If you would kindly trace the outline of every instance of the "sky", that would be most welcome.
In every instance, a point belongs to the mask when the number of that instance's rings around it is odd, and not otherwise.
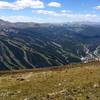
[[[100,0],[0,0],[0,19],[1,19],[12,22],[30,22],[47,23],[58,23],[75,22],[100,22]]]

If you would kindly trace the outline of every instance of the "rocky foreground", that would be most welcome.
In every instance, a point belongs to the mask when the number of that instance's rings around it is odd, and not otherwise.
[[[71,65],[67,65],[63,67],[58,68],[42,69],[35,69],[22,71],[4,72],[0,72],[0,100],[100,100],[100,63],[98,62],[93,62],[91,63],[85,64]]]

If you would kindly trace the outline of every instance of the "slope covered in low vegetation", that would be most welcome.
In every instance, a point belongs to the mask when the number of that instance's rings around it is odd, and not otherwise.
[[[92,62],[90,63],[84,64],[68,65],[61,67],[48,68],[40,69],[25,70],[19,71],[13,71],[0,72],[0,100],[99,100],[100,98],[100,63],[98,62]]]

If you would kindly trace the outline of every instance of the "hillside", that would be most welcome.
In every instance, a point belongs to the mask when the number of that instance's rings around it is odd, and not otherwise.
[[[0,100],[99,100],[100,98],[100,62],[90,62],[92,63],[83,64],[67,65],[58,67],[50,68],[39,69],[25,70],[13,71],[9,71],[3,72],[5,71],[0,72]]]
[[[93,60],[99,60],[100,56],[100,24],[92,23],[88,24],[84,23],[62,24],[48,24],[28,23],[13,23],[0,20],[0,70],[4,70],[21,69],[28,69],[42,67],[59,66],[74,63],[87,62]]]

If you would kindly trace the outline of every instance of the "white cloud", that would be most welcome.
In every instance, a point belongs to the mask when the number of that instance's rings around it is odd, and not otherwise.
[[[16,15],[12,16],[0,16],[0,19],[7,21],[14,22],[42,22],[42,19],[40,18],[27,16],[21,16]]]
[[[49,5],[47,6],[54,7],[61,7],[61,3],[57,2],[51,2],[47,4]]]
[[[49,15],[48,16],[41,17],[37,17],[23,16],[13,15],[15,16],[0,16],[0,20],[1,19],[12,22],[31,22],[46,23],[61,23],[65,22],[63,23],[68,22],[84,22],[82,21],[89,22],[100,22],[100,15],[92,14],[78,14],[70,13],[62,14],[62,11],[58,12],[57,11],[55,15],[54,16],[54,12],[49,12]],[[43,12],[44,16],[46,14],[47,15],[47,12]],[[42,13],[41,11],[40,15]],[[58,15],[59,12],[60,15]]]
[[[100,10],[100,5],[98,6],[96,6],[95,9]]]
[[[44,7],[44,3],[42,1],[38,0],[17,0],[17,1],[10,3],[12,2],[0,1],[0,9],[10,9],[17,10],[26,8],[30,7],[28,8],[43,8]]]
[[[90,13],[88,14],[89,13],[83,14],[79,13],[78,15],[78,13],[74,13],[68,10],[69,11],[65,10],[57,11],[41,10],[33,10],[33,13],[45,15],[50,19],[51,19],[52,22],[56,21],[57,22],[79,22],[83,21],[96,22],[100,22],[100,15]]]
[[[61,23],[65,22],[63,23],[68,22],[84,22],[82,21],[89,22],[100,22],[100,16],[99,14],[95,14],[89,13],[91,14],[86,13],[88,14],[75,13],[69,10],[54,11],[42,10],[34,10],[33,13],[37,15],[39,15],[35,17],[34,15],[33,17],[27,16],[20,16],[16,15],[12,16],[14,15],[10,16],[1,16],[0,14],[0,19],[1,19],[12,22],[31,22],[46,23]]]
[[[57,11],[43,10],[33,10],[33,13],[42,14],[52,16],[66,16],[72,12],[68,10],[69,11],[65,10]]]

